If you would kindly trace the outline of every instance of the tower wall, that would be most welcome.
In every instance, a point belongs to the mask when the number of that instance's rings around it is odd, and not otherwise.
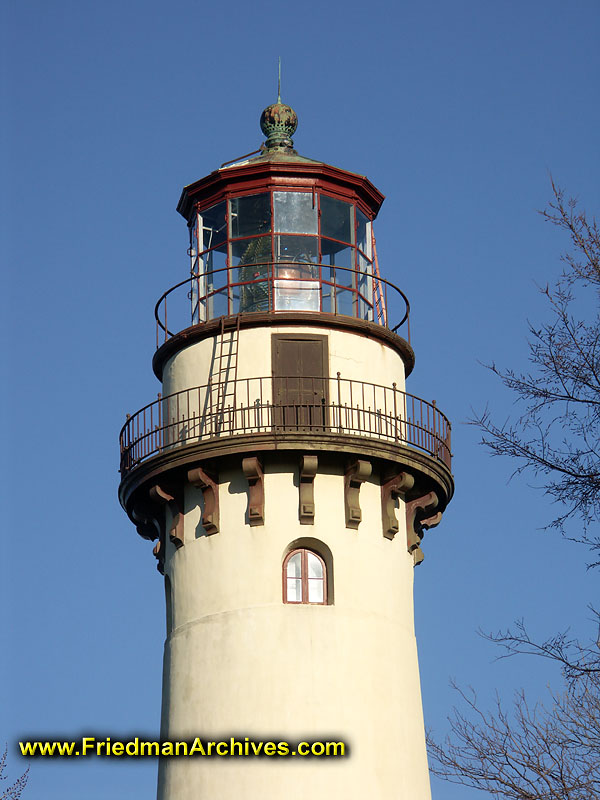
[[[405,387],[405,368],[403,359],[395,349],[376,339],[357,333],[316,326],[291,326],[287,325],[250,328],[240,330],[237,357],[237,378],[241,379],[271,376],[272,372],[271,340],[273,335],[283,334],[298,335],[322,335],[327,337],[329,357],[329,377],[334,379],[339,371],[343,379],[379,384],[391,387],[395,381],[398,390],[403,391]],[[181,349],[167,360],[163,370],[163,395],[175,393],[206,382],[211,374],[219,346],[219,335],[210,337]],[[225,336],[232,335],[229,329]]]
[[[380,276],[372,227],[384,197],[365,177],[298,155],[290,138],[298,122],[292,109],[278,102],[264,111],[261,126],[268,138],[260,153],[222,168],[184,188],[178,207],[188,224],[192,273],[163,294],[154,311],[163,341],[153,357],[153,370],[163,385],[160,397],[128,417],[120,433],[121,503],[142,537],[153,540],[159,570],[165,574],[167,629],[164,659],[161,737],[169,742],[193,739],[290,742],[344,742],[349,751],[345,758],[170,757],[159,760],[158,800],[329,800],[333,799],[429,800],[430,796],[413,615],[413,567],[424,558],[419,545],[425,530],[437,525],[453,493],[449,422],[435,405],[405,393],[405,380],[414,365],[413,349],[395,330],[409,331],[409,301],[401,290]],[[327,602],[322,604],[315,575],[325,565],[327,572]],[[297,571],[284,584],[284,564]]]
[[[201,490],[189,485],[185,488],[184,547],[177,549],[168,541],[165,565],[171,621],[165,647],[162,736],[168,739],[249,737],[279,741],[344,740],[351,754],[343,759],[262,758],[164,759],[160,767],[158,800],[224,797],[272,799],[337,797],[427,800],[429,792],[413,614],[413,558],[407,551],[402,500],[397,515],[401,529],[391,541],[382,535],[380,484],[377,476],[364,482],[359,493],[362,519],[357,531],[345,527],[343,466],[334,454],[320,458],[314,484],[315,524],[301,525],[298,515],[298,464],[274,453],[264,458],[265,525],[247,525],[248,485],[240,467],[234,464],[220,472],[221,517],[219,533],[208,537],[200,522]],[[330,605],[285,605],[282,596],[282,566],[285,556],[299,541],[329,559]]]

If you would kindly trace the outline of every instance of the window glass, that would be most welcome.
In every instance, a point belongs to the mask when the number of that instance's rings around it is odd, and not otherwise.
[[[366,216],[357,208],[356,210],[357,222],[357,245],[367,256],[371,257],[371,224]]]
[[[323,579],[308,579],[308,603],[323,603],[324,601],[323,591],[324,587],[324,583]]]
[[[198,263],[199,243],[198,239],[199,227],[199,217],[196,213],[189,227],[190,233],[190,246],[188,251],[191,261],[190,270],[192,274],[197,274],[198,270]]]
[[[314,554],[308,551],[307,553],[308,578],[316,578],[323,579],[323,566],[319,558]]]
[[[302,583],[301,579],[287,578],[287,602],[291,603],[295,602],[300,603],[302,602]]]
[[[368,274],[373,274],[372,262],[359,253],[358,254],[358,268],[360,272]]]
[[[215,312],[215,302],[207,303],[207,295],[216,289],[227,285],[227,273],[226,269],[227,257],[227,243],[223,245],[203,253],[196,259],[192,274],[195,276],[191,283],[190,297],[192,310],[192,323],[196,324],[201,321],[212,318]],[[213,309],[209,312],[208,308]],[[227,313],[226,309],[223,313]]]
[[[325,195],[321,195],[320,199],[321,217],[321,235],[327,237],[350,243],[354,242],[353,241],[352,233],[354,228],[353,207],[351,204],[329,197]]]
[[[297,551],[288,561],[287,566],[287,576],[297,578],[301,577],[301,563],[302,553]]]
[[[373,308],[371,304],[367,302],[359,296],[358,303],[358,314],[359,318],[364,320],[373,321]]]
[[[330,270],[332,281],[335,277],[335,282],[347,286],[354,286],[355,281],[354,248],[324,239],[322,242],[323,259],[324,263],[343,268],[335,271]]]
[[[284,563],[284,602],[305,604],[310,603],[325,604],[326,571],[322,559],[310,550],[301,549],[292,553]]]
[[[278,264],[285,263],[310,264],[316,263],[318,259],[317,242],[317,237],[307,236],[282,236],[275,236],[275,259]]]
[[[227,264],[227,245],[223,244],[220,246],[212,249],[201,254],[198,261],[200,267],[199,274],[204,274],[224,268]],[[218,283],[226,283],[226,275],[224,272],[213,278]]]
[[[274,228],[275,232],[318,234],[317,226],[318,222],[316,202],[313,203],[313,194],[296,192],[273,192],[274,212]]]
[[[226,240],[226,219],[225,215],[226,209],[226,203],[222,202],[204,211],[199,217],[199,224],[202,230],[202,249],[205,250],[223,242]]]
[[[335,293],[335,313],[350,316],[355,316],[354,303],[356,295],[350,290],[337,287]]]
[[[208,318],[212,319],[229,314],[229,300],[227,287],[220,291],[216,291],[208,295],[207,301],[208,313]]]
[[[271,201],[270,194],[258,194],[239,198],[235,198],[230,201],[231,235],[234,238],[249,236],[269,232],[271,228]]]
[[[239,313],[249,312],[270,311],[269,296],[269,266],[258,266],[246,265],[237,269],[237,282],[246,282],[239,289]]]
[[[249,264],[269,263],[272,261],[271,250],[271,236],[237,240],[231,243],[232,266],[239,266]]]
[[[278,311],[319,311],[320,299],[320,286],[318,282],[314,280],[289,280],[286,275],[286,279],[276,279],[274,282],[274,308]]]

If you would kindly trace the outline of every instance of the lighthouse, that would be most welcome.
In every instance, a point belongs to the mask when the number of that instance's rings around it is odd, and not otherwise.
[[[156,304],[157,343],[151,367],[161,384],[158,397],[127,418],[120,435],[120,502],[141,536],[152,541],[159,571],[165,578],[166,626],[163,672],[161,738],[163,742],[225,742],[219,753],[161,757],[159,764],[158,800],[377,798],[381,800],[426,800],[430,795],[413,608],[413,568],[423,560],[421,541],[425,530],[438,524],[453,493],[449,421],[437,406],[406,391],[415,358],[410,342],[409,301],[378,262],[374,223],[384,197],[365,176],[299,155],[293,144],[297,114],[279,99],[260,116],[265,140],[260,151],[227,164],[183,188],[177,209],[188,225],[187,262]],[[245,756],[244,743],[283,743],[277,753]],[[324,743],[343,743],[342,750],[328,756]]]

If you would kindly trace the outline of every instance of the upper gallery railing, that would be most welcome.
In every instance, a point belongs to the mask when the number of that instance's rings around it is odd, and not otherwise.
[[[409,301],[403,292],[392,283],[369,272],[329,264],[284,262],[265,262],[231,267],[223,267],[189,277],[167,290],[160,298],[154,308],[157,325],[157,346],[185,328],[224,316],[262,312],[310,311],[331,313],[375,322],[395,332],[406,323],[406,337],[410,343]],[[389,318],[390,310],[398,309],[399,322]]]
[[[123,476],[152,455],[185,445],[244,434],[311,432],[332,435],[352,435],[404,445],[421,450],[451,468],[450,423],[446,417],[435,405],[397,389],[395,383],[390,387],[353,380],[344,379],[338,374],[337,378],[283,377],[259,377],[216,382],[184,390],[158,399],[144,407],[128,418],[120,433],[121,472]]]

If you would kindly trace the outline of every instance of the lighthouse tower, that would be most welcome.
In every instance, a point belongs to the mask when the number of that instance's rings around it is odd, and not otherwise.
[[[373,224],[384,197],[364,176],[298,155],[291,138],[297,127],[296,113],[280,100],[263,111],[260,125],[267,139],[258,153],[222,167],[184,188],[177,208],[189,228],[189,274],[182,273],[156,304],[157,346],[152,367],[162,385],[159,397],[128,418],[121,432],[120,501],[141,536],[155,541],[154,552],[165,583],[166,615],[161,738],[165,741],[225,742],[217,756],[163,757],[159,763],[158,799],[363,800],[425,800],[430,797],[413,610],[413,572],[423,557],[420,545],[424,530],[437,524],[453,493],[449,423],[437,406],[406,392],[405,381],[415,365],[409,330],[409,303],[403,292],[379,272]],[[289,744],[289,755],[243,756],[242,744],[273,741]],[[345,756],[324,754],[326,742],[344,742]]]

